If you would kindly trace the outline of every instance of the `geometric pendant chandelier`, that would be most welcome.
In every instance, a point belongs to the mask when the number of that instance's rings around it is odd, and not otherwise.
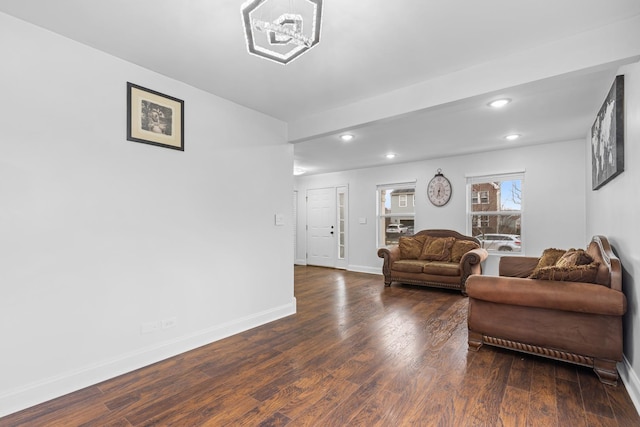
[[[249,53],[283,64],[287,63],[297,58],[319,43],[320,37],[322,10],[322,0],[248,0],[241,7],[246,40]]]

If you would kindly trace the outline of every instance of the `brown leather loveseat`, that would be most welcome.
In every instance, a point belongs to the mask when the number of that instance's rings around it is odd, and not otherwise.
[[[602,383],[616,385],[618,378],[616,363],[622,360],[623,350],[622,317],[626,311],[626,298],[622,291],[621,265],[604,236],[594,236],[586,251],[547,249],[541,258],[525,257],[502,257],[499,266],[499,276],[473,276],[468,279],[466,288],[469,298],[468,327],[469,350],[477,350],[484,344],[525,352],[593,368]]]
[[[384,259],[382,270],[384,277],[385,286],[390,286],[392,282],[396,282],[458,290],[465,294],[465,284],[468,277],[473,274],[482,274],[482,262],[487,258],[488,252],[480,246],[479,241],[473,237],[463,235],[453,230],[440,230],[434,229],[421,231],[412,236],[401,237],[398,245],[392,245],[378,250],[378,256]]]

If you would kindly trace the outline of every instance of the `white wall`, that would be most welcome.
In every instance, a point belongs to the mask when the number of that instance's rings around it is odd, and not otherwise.
[[[296,260],[303,262],[307,239],[303,230],[306,213],[304,195],[308,189],[327,187],[347,184],[349,188],[349,206],[348,269],[381,274],[382,260],[377,257],[376,227],[376,185],[398,182],[416,181],[416,212],[415,229],[438,228],[453,229],[466,234],[466,176],[519,171],[525,171],[524,195],[524,225],[523,236],[524,254],[539,256],[546,247],[584,247],[588,240],[585,234],[585,196],[582,190],[585,185],[584,165],[585,161],[584,141],[577,140],[477,154],[326,174],[296,177],[295,184],[300,195],[298,206],[299,220]],[[426,198],[426,186],[439,167],[452,183],[453,193],[452,199],[446,206],[439,208],[433,206]],[[497,274],[497,255],[492,255],[485,268],[486,273]],[[367,223],[363,225],[359,223],[359,218],[367,218]]]
[[[0,416],[201,345],[295,312],[291,258],[293,147],[286,142],[286,124],[25,23],[0,13],[1,100],[0,215]],[[126,85],[129,81],[185,100],[185,152],[126,141]],[[141,323],[175,319],[175,327],[141,335]],[[283,213],[286,226],[274,226],[274,213]]]
[[[638,145],[640,138],[640,62],[620,69],[619,74],[625,74],[625,171],[597,191],[591,191],[591,170],[590,141],[587,137],[586,150],[587,154],[585,172],[586,170],[587,231],[588,235],[600,234],[607,236],[615,252],[621,260],[623,268],[623,290],[628,300],[628,310],[624,320],[624,348],[625,362],[621,373],[636,407],[640,408],[640,315],[640,292],[634,288],[639,283],[635,279],[640,273],[640,188],[640,149]]]

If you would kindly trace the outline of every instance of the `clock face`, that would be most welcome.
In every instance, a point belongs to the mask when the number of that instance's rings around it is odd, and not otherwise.
[[[431,203],[438,207],[443,206],[450,200],[452,194],[452,190],[451,185],[448,179],[441,174],[438,174],[429,182],[427,192],[428,199],[432,202]]]

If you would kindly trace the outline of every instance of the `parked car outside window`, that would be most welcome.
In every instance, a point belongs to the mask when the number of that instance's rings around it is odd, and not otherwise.
[[[483,248],[488,250],[507,251],[521,251],[521,240],[519,235],[509,234],[502,234],[486,233],[486,234],[475,236],[480,242]]]
[[[386,230],[387,233],[397,233],[404,234],[408,232],[408,226],[400,223],[398,224],[389,224]]]

